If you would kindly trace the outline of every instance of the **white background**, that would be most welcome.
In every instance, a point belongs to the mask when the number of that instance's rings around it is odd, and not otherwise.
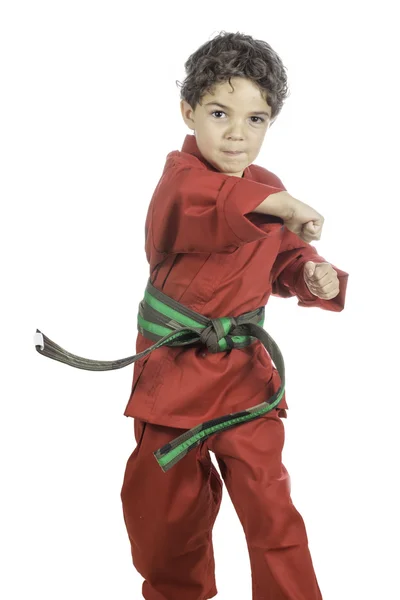
[[[288,414],[284,462],[291,476],[293,502],[305,520],[316,573],[325,600],[400,599],[398,572],[399,507],[398,476],[399,443],[398,328],[398,185],[399,135],[398,34],[394,2],[168,2],[157,4],[114,1],[25,2],[3,1],[0,14],[1,106],[1,413],[0,424],[1,478],[1,597],[7,600],[38,598],[42,600],[140,599],[142,579],[132,565],[119,494],[128,457],[135,447],[132,419],[122,416],[131,390],[133,366],[113,372],[86,372],[43,357],[34,350],[33,336],[37,327],[67,350],[82,356],[110,360],[135,354],[137,309],[149,274],[144,249],[144,220],[168,152],[180,149],[188,130],[180,114],[178,81],[185,79],[184,63],[190,54],[221,30],[245,33],[272,44],[286,66],[291,94],[255,162],[278,174],[291,194],[319,210],[326,217],[322,239],[315,244],[321,256],[350,274],[345,311],[338,313],[298,307],[296,299],[271,298],[266,311],[266,326],[281,348],[286,362]],[[214,533],[217,584],[220,600],[251,600],[251,574],[244,534],[226,490]]]

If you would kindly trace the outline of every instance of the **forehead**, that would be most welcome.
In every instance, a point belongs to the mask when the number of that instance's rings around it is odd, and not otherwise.
[[[263,91],[252,81],[244,78],[232,78],[230,82],[228,81],[214,85],[210,92],[206,92],[203,96],[201,102],[203,106],[219,105],[221,108],[240,111],[244,108],[251,111],[271,115],[271,109],[266,100],[267,92]]]

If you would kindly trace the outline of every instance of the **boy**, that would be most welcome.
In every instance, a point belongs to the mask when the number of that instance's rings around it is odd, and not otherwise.
[[[316,600],[322,598],[311,561],[304,522],[290,500],[290,478],[281,460],[287,404],[284,395],[278,407],[255,420],[211,436],[165,474],[154,461],[153,452],[194,426],[219,416],[243,410],[274,394],[279,387],[279,375],[259,341],[244,348],[215,353],[204,352],[204,347],[180,348],[162,347],[136,363],[132,394],[124,415],[134,417],[137,446],[128,460],[121,495],[134,566],[144,576],[143,595],[147,600],[204,600],[217,595],[211,532],[222,500],[222,482],[210,459],[209,450],[214,451],[223,478],[245,532],[251,563],[254,600]],[[307,239],[318,239],[322,220],[316,212],[305,216],[303,224],[314,220],[317,232],[290,221],[283,204],[290,200],[280,179],[266,169],[251,164],[258,154],[269,125],[274,122],[282,101],[285,79],[280,60],[267,44],[239,34],[226,34],[207,42],[185,64],[188,73],[182,94],[181,111],[185,123],[195,134],[186,136],[181,152],[171,152],[150,204],[146,222],[146,251],[152,284],[190,309],[213,318],[240,314],[266,304],[270,293],[283,297],[298,296],[299,305],[340,312],[343,308],[348,274],[330,265],[292,231],[300,233]],[[138,334],[137,349],[140,353],[155,342]]]
[[[269,45],[246,35],[224,33],[202,46],[186,61],[187,77],[181,93],[181,111],[185,123],[195,133],[186,137],[181,151],[169,152],[162,176],[153,195],[146,220],[146,253],[150,268],[148,303],[167,302],[169,312],[163,326],[156,327],[156,312],[143,301],[139,307],[137,351],[131,395],[124,414],[133,418],[137,445],[127,462],[121,496],[134,567],[144,578],[143,597],[148,600],[205,600],[216,596],[212,531],[222,498],[222,481],[209,456],[213,450],[226,486],[244,530],[251,562],[253,600],[318,600],[322,598],[312,564],[304,522],[290,499],[290,478],[281,460],[286,412],[283,362],[276,344],[260,332],[264,308],[271,294],[283,297],[298,296],[300,306],[341,312],[344,306],[348,274],[327,263],[308,242],[320,237],[323,219],[315,210],[289,195],[278,177],[263,167],[252,164],[260,150],[267,130],[279,114],[287,89],[283,64]],[[195,317],[213,325],[203,329],[200,345],[188,336],[183,344],[158,346],[154,352],[145,352],[174,329],[183,313],[188,322]],[[89,369],[78,356],[73,366]],[[164,454],[173,457],[162,469]],[[229,421],[224,417],[242,419],[242,423]],[[229,328],[222,332],[228,314]],[[250,407],[259,409],[255,419]],[[198,424],[210,426],[207,431]]]

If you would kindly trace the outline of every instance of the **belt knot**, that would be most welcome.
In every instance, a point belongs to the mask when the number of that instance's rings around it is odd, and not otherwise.
[[[233,342],[231,333],[235,330],[238,324],[236,318],[232,317],[224,317],[222,318],[210,319],[210,324],[200,333],[200,342],[205,345],[210,353],[215,353],[225,351],[225,349],[220,346],[219,342],[224,339],[230,349],[235,348],[235,343]]]

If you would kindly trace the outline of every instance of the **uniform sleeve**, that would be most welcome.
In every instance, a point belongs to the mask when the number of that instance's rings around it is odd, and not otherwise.
[[[205,169],[188,166],[184,163],[174,165],[164,172],[152,200],[152,235],[155,248],[162,253],[209,253],[232,249],[269,236],[268,230],[260,228],[247,217],[261,202],[271,194],[282,191],[277,179],[272,182],[276,185],[270,185],[249,179],[231,176]]]
[[[311,294],[304,280],[303,270],[306,262],[311,260],[317,263],[328,262],[326,259],[319,255],[315,247],[303,241],[301,238],[284,227],[284,232],[279,253],[275,261],[271,272],[272,290],[272,295],[285,298],[290,297],[297,296],[298,300],[298,305],[302,307],[318,307],[324,310],[339,312],[343,310],[345,305],[345,300],[348,278],[348,273],[341,270],[331,263],[338,275],[340,291],[338,295],[334,298],[329,300],[325,300]]]

